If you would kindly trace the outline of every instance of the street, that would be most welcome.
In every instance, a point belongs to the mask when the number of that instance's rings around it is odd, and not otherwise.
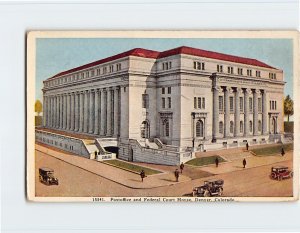
[[[202,185],[206,179],[224,179],[224,197],[289,197],[293,195],[293,183],[292,179],[286,179],[281,181],[273,180],[269,177],[272,165],[284,165],[292,169],[292,156],[286,157],[282,162],[280,157],[274,158],[275,164],[270,164],[257,166],[244,169],[237,166],[233,166],[233,170],[218,174],[214,166],[208,166],[201,168],[196,168],[185,166],[185,169],[177,184],[173,179],[172,166],[167,166],[151,165],[166,170],[160,175],[153,175],[145,179],[142,183],[138,174],[132,173],[97,162],[71,155],[66,155],[58,154],[61,158],[52,156],[46,153],[36,150],[36,155],[35,159],[36,165],[36,196],[45,197],[53,197],[57,196],[68,197],[97,197],[144,196],[160,196],[164,197],[181,196],[188,196],[191,194],[193,187]],[[48,186],[40,182],[38,178],[38,167],[49,167],[55,170],[55,175],[59,180],[59,185]],[[81,167],[92,165],[99,166],[107,166],[107,172],[112,172],[115,174],[109,178],[105,177],[105,170],[99,171],[99,175],[93,170],[89,171]],[[222,170],[222,166],[227,167],[231,164],[225,164],[216,169]],[[64,156],[69,156],[69,160],[63,161]],[[78,160],[80,165],[76,165],[76,160]],[[124,183],[121,182],[124,178]]]

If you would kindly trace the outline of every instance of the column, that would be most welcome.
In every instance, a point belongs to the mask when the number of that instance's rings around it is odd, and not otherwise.
[[[255,88],[253,91],[253,135],[258,135],[258,92]]]
[[[56,113],[56,128],[59,128],[60,114],[60,108],[59,95],[57,95],[56,98],[56,110],[57,108]]]
[[[63,129],[66,129],[67,123],[66,125],[67,119],[67,96],[65,93],[63,96]]]
[[[234,137],[235,137],[239,136],[240,128],[240,111],[239,96],[241,89],[237,87],[235,91],[235,105],[234,122]]]
[[[212,88],[213,94],[213,125],[212,138],[212,142],[216,142],[217,134],[218,136],[219,126],[219,93],[219,88],[216,86]]]
[[[114,137],[118,137],[119,135],[119,92],[118,94],[119,90],[119,87],[115,87],[114,92],[114,127],[113,134],[114,132]]]
[[[249,89],[246,89],[245,87],[244,92],[244,136],[248,136],[249,134]]]
[[[43,95],[43,115],[42,120],[43,118],[42,122],[42,126],[45,127],[46,125],[46,117],[47,119],[46,113],[47,107],[46,100],[48,98]]]
[[[53,98],[53,128],[56,128],[57,118],[57,100],[55,95]]]
[[[111,103],[111,97],[112,97],[111,93],[111,89],[108,89],[107,94],[107,116],[106,120],[107,124],[106,122],[107,126],[106,135],[110,136],[111,134],[111,128],[112,130],[111,125],[112,120],[111,117],[111,110],[112,110],[111,106],[112,108]]]
[[[75,94],[75,98],[74,96],[75,100],[74,111],[75,111],[74,120],[75,121],[74,124],[74,131],[78,131],[79,126],[78,122],[79,124],[79,96],[77,92]]]
[[[54,98],[55,97],[51,96],[51,128],[53,128],[54,124]]]
[[[94,115],[95,116],[94,121],[94,134],[98,135],[99,133],[99,89],[96,89],[95,92],[95,100]]]
[[[75,113],[75,104],[74,93],[71,93],[70,96],[70,103],[71,101],[70,108],[70,130],[73,131],[74,131],[74,127],[75,119],[74,115]]]
[[[230,106],[229,99],[230,87],[225,87],[224,90],[224,106],[225,110],[224,121],[224,138],[229,137],[230,135],[230,108],[229,104]]]
[[[91,90],[90,92],[89,107],[89,132],[91,135],[94,131],[94,90]]]
[[[66,122],[66,130],[70,130],[70,94],[67,94],[66,99],[67,97],[67,107]]]
[[[105,89],[101,89],[101,107],[100,105],[101,110],[100,127],[100,135],[105,135],[106,131],[105,129],[106,129],[105,125],[106,121],[106,103],[105,99],[106,93]]]
[[[89,105],[88,98],[88,91],[85,91],[84,96],[84,126],[83,128],[85,129],[83,129],[86,134],[88,131],[88,103]]]
[[[83,132],[84,116],[84,92],[80,92],[79,97],[79,132]]]
[[[262,93],[262,106],[263,110],[262,119],[262,134],[265,135],[268,133],[267,130],[268,115],[267,108],[267,95],[266,97],[267,93],[266,90],[263,90]]]
[[[60,100],[60,127],[58,128],[63,129],[63,95],[61,95],[59,96]]]

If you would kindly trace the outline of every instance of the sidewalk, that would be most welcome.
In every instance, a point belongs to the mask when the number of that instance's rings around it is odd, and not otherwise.
[[[73,154],[41,145],[35,144],[35,149],[38,151],[46,154],[85,170],[107,179],[114,182],[130,188],[137,189],[149,189],[159,187],[172,185],[192,180],[188,176],[180,175],[179,182],[175,182],[175,178],[173,173],[163,173],[149,176],[144,179],[144,182],[141,182],[140,176],[131,172],[126,171],[97,161],[84,158]]]

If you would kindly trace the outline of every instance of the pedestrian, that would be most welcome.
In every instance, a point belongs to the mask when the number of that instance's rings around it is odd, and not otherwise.
[[[218,157],[216,157],[215,161],[216,167],[218,167],[219,161]]]
[[[177,168],[174,173],[175,174],[176,182],[178,182],[179,176],[179,172]]]
[[[281,155],[284,156],[285,154],[284,148],[282,147],[281,151]]]
[[[181,175],[182,173],[184,168],[184,164],[182,162],[180,165]]]
[[[247,163],[245,157],[243,160],[243,168],[245,168]]]
[[[146,176],[144,170],[142,170],[140,174],[142,182],[143,182],[143,180]]]
[[[249,146],[248,141],[246,144],[246,149],[248,152]]]

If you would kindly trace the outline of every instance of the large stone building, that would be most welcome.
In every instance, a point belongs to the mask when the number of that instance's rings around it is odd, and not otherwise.
[[[126,160],[168,164],[177,164],[192,158],[194,151],[202,151],[223,148],[242,146],[247,142],[251,144],[259,144],[272,142],[279,139],[283,129],[283,99],[284,90],[283,71],[257,60],[229,55],[187,47],[180,47],[161,52],[138,48],[110,57],[62,72],[44,81],[43,95],[44,111],[44,127],[46,128],[91,135],[95,137],[95,150],[102,151],[103,147],[112,145],[118,147],[118,157]],[[38,139],[42,140],[42,133],[47,131],[40,131]]]

